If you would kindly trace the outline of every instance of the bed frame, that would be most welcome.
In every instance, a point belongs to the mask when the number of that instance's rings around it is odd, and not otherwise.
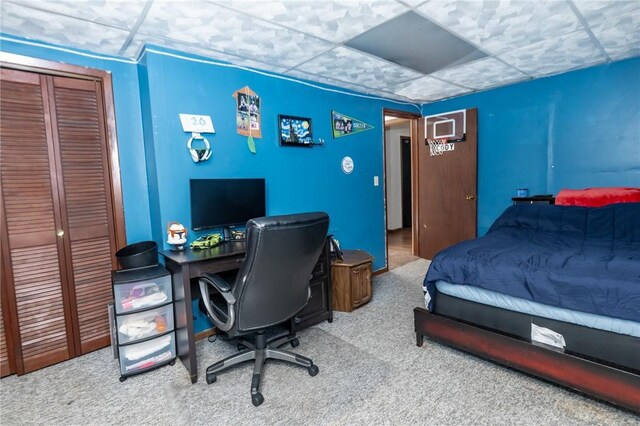
[[[423,346],[424,336],[433,340],[550,381],[631,410],[640,414],[640,375],[635,373],[569,354],[530,343],[524,340],[480,327],[417,307],[414,311],[416,340],[418,346]]]

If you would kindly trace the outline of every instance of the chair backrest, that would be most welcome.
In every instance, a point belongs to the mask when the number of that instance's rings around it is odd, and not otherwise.
[[[321,212],[265,217],[250,220],[247,224],[246,235],[246,257],[239,270],[233,291],[236,299],[236,321],[235,328],[239,331],[250,331],[281,323],[292,317],[306,305],[309,295],[309,283],[312,271],[324,246],[329,224],[328,214]]]

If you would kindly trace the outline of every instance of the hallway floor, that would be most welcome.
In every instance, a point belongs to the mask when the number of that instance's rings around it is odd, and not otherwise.
[[[391,270],[411,262],[419,258],[411,254],[411,228],[404,228],[400,230],[387,233],[388,249],[388,269]]]

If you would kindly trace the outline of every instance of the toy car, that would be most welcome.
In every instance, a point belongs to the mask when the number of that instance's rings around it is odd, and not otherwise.
[[[199,238],[191,243],[190,246],[191,249],[205,249],[215,247],[222,242],[222,236],[218,233],[213,233],[215,234],[210,234]]]

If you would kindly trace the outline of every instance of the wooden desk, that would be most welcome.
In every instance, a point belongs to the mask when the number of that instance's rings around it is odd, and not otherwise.
[[[202,250],[191,250],[187,248],[181,252],[176,252],[169,250],[159,252],[165,259],[165,266],[172,274],[175,316],[176,346],[178,356],[189,372],[192,384],[197,382],[197,365],[195,343],[195,337],[193,326],[191,279],[199,277],[204,271],[214,273],[238,269],[244,258],[245,242],[226,242],[214,248]]]
[[[238,269],[243,261],[246,249],[244,241],[240,242],[228,241],[214,248],[202,250],[191,250],[187,248],[181,252],[167,250],[159,252],[165,259],[165,267],[171,272],[174,298],[176,341],[176,347],[178,356],[190,374],[192,384],[197,382],[197,365],[193,322],[191,280],[196,279],[204,272],[216,273]],[[289,329],[292,333],[325,320],[332,322],[333,316],[330,275],[329,246],[328,239],[313,272],[310,285],[311,295],[306,307],[290,320]],[[199,293],[194,296],[199,298]]]

